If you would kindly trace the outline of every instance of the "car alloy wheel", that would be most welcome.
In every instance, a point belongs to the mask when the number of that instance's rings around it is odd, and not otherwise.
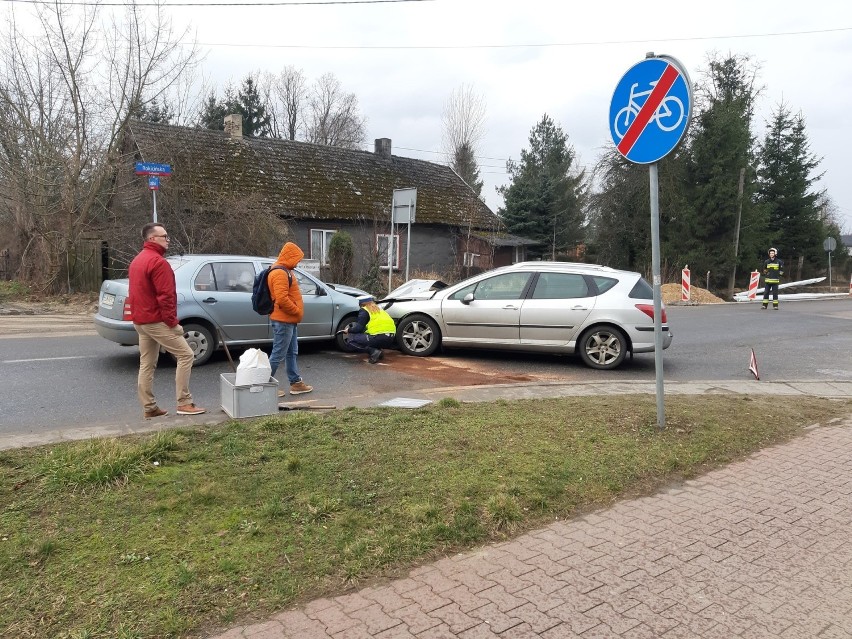
[[[605,370],[617,368],[625,358],[627,350],[627,341],[622,331],[613,327],[602,326],[590,329],[584,333],[578,343],[578,347],[581,358],[586,365],[592,368]]]
[[[409,355],[422,356],[428,356],[434,353],[440,344],[440,333],[437,324],[430,318],[423,316],[414,316],[403,320],[399,327],[398,334],[398,340],[401,351]]]

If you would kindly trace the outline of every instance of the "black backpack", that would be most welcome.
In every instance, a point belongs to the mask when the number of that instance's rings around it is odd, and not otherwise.
[[[274,302],[269,289],[268,280],[268,276],[272,269],[286,270],[288,277],[288,283],[292,286],[292,275],[289,270],[281,266],[272,265],[264,270],[256,276],[253,284],[252,295],[252,306],[254,311],[261,315],[268,315],[272,313],[274,309]]]

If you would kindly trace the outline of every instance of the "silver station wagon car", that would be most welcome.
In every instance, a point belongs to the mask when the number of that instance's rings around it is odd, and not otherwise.
[[[539,261],[518,263],[486,272],[449,287],[435,280],[414,280],[391,292],[381,304],[397,323],[397,341],[402,353],[427,357],[443,346],[573,354],[578,353],[585,364],[595,369],[614,369],[622,363],[627,353],[654,352],[654,324],[653,289],[639,273],[617,270],[599,265]],[[661,317],[664,349],[670,346],[672,339],[664,306]]]
[[[217,336],[217,328],[228,346],[272,344],[272,330],[268,316],[259,315],[252,309],[251,294],[255,275],[275,262],[272,258],[223,255],[181,255],[166,258],[174,270],[178,300],[178,319],[185,331],[185,336],[195,355],[195,365],[205,364],[221,344]],[[359,289],[328,284],[297,268],[291,272],[297,280],[304,302],[304,317],[298,328],[299,341],[334,340],[340,349],[347,350],[345,335],[336,333],[353,322],[359,310],[356,296],[367,294]],[[98,311],[94,318],[95,328],[102,337],[122,345],[138,345],[138,336],[131,321],[127,279],[105,280],[101,286]]]

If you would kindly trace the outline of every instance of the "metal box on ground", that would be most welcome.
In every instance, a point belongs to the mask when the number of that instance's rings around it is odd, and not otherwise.
[[[239,386],[235,385],[236,373],[223,373],[220,375],[221,405],[223,410],[229,417],[236,418],[253,417],[267,415],[277,415],[279,410],[277,393],[279,386],[278,382],[274,377],[270,377],[270,381],[262,384],[254,384]]]

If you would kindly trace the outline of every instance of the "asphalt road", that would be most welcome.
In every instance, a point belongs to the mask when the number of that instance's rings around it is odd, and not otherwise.
[[[97,337],[87,319],[21,316],[0,319],[0,435],[38,434],[75,427],[124,424],[130,429],[143,422],[135,391],[139,351],[134,347],[122,347]],[[675,340],[664,356],[664,375],[666,380],[683,381],[749,379],[748,362],[753,347],[763,380],[852,380],[852,297],[836,300],[786,302],[779,311],[761,310],[756,304],[726,304],[699,306],[669,306],[668,313]],[[316,388],[312,394],[295,397],[334,406],[369,405],[375,397],[419,389],[502,383],[554,381],[653,380],[655,375],[653,354],[638,355],[615,371],[596,371],[583,366],[578,358],[498,352],[448,351],[440,357],[420,359],[389,352],[384,363],[374,366],[366,364],[363,355],[344,354],[321,344],[302,345],[299,361],[304,380]],[[193,370],[191,387],[196,403],[209,409],[207,416],[186,419],[195,423],[222,420],[219,374],[232,368],[222,352],[207,365]],[[174,412],[174,367],[164,356],[155,378],[155,393],[164,408]]]

